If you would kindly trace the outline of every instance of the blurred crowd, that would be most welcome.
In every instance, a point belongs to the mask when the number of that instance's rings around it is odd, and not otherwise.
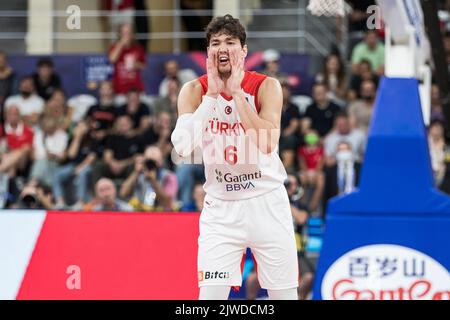
[[[191,70],[179,70],[177,61],[171,59],[165,63],[166,76],[160,84],[160,96],[146,99],[141,74],[146,64],[144,47],[135,39],[132,24],[121,24],[118,40],[111,45],[108,56],[114,70],[112,80],[99,83],[97,97],[85,95],[66,97],[63,83],[50,58],[43,58],[38,61],[35,72],[19,79],[9,64],[5,53],[0,53],[0,91],[2,122],[0,129],[1,142],[0,179],[0,207],[5,208],[15,208],[56,209],[94,211],[166,211],[181,210],[181,206],[197,210],[196,202],[181,204],[178,200],[178,181],[170,154],[172,149],[170,135],[176,120],[178,91],[183,83],[198,76]]]

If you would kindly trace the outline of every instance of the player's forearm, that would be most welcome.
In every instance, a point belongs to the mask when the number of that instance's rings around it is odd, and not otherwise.
[[[172,133],[171,140],[175,150],[180,156],[184,157],[189,156],[196,147],[199,146],[202,140],[203,134],[209,119],[212,117],[217,100],[208,96],[204,96],[202,102],[194,113],[185,113],[179,116],[175,128]]]
[[[258,114],[253,111],[246,99],[243,92],[237,92],[233,97],[242,123],[247,133],[251,132],[251,138],[253,135],[256,139],[255,142],[261,152],[266,153],[271,153],[278,143],[280,134],[280,129],[278,128],[271,122],[261,118]]]

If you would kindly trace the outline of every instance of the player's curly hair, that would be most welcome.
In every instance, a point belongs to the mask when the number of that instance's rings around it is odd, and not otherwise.
[[[246,33],[245,29],[238,19],[229,14],[224,15],[226,16],[220,16],[213,18],[206,28],[205,33],[206,31],[206,43],[208,47],[212,36],[218,34],[224,34],[239,38],[242,47],[246,44]]]

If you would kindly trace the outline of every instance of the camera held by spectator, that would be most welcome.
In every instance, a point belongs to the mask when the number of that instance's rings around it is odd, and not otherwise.
[[[23,209],[39,209],[52,210],[52,200],[53,198],[51,188],[45,185],[39,183],[33,184],[34,183],[26,185],[20,195],[19,202],[19,207]]]
[[[174,173],[162,167],[163,161],[161,150],[155,146],[148,146],[143,155],[136,158],[134,171],[128,177],[121,187],[120,194],[124,199],[131,196],[130,203],[136,210],[144,211],[165,210],[169,211],[173,210],[173,205],[176,194],[178,190],[178,185],[176,177]]]

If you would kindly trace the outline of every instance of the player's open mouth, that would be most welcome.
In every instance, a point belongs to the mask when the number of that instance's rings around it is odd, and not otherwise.
[[[229,60],[228,56],[223,56],[219,57],[219,63],[220,65],[224,65],[228,64]]]

